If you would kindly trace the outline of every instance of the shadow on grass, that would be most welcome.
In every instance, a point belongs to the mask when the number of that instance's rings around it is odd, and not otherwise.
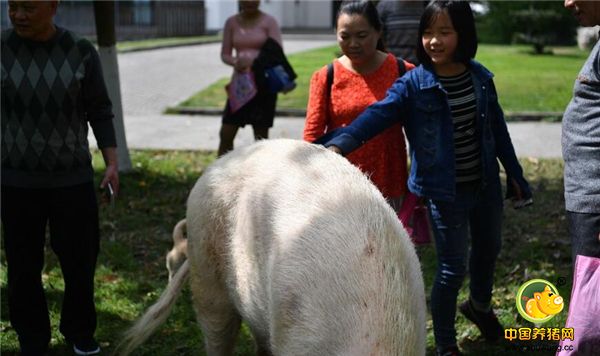
[[[51,342],[48,354],[58,356],[73,354],[71,347],[65,343],[64,339],[58,330],[58,325],[59,321],[58,316],[60,312],[63,294],[63,288],[58,288],[46,283],[45,286],[45,294],[51,316],[52,329]],[[117,313],[111,313],[100,310],[98,310],[97,316],[99,325],[110,325],[110,330],[125,329],[131,322],[125,319]],[[1,355],[19,355],[19,347],[15,330],[9,324],[3,328],[3,340],[9,341],[2,343]],[[2,301],[2,308],[1,319],[7,322],[9,318],[8,311],[8,304],[7,300],[8,294],[7,286],[3,286],[0,290]],[[111,343],[106,341],[114,338],[114,335],[108,335],[102,332],[103,328],[99,328],[96,336],[104,350],[110,349]]]
[[[553,57],[557,58],[578,59],[587,58],[589,51],[580,50],[575,47],[555,47],[547,46],[542,53],[539,53],[534,50],[533,47],[526,47],[520,48],[516,51],[518,53],[530,56],[539,57]]]

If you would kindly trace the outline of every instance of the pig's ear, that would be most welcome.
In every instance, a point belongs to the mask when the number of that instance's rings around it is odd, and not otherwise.
[[[551,290],[549,286],[547,284],[544,289],[544,291],[552,292],[551,291]]]
[[[534,293],[534,297],[536,300],[540,300],[541,298],[541,293],[537,292]]]

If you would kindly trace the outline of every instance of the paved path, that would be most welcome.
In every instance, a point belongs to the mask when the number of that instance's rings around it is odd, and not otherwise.
[[[230,66],[223,64],[220,59],[220,43],[167,48],[119,54],[118,58],[124,114],[126,119],[132,115],[160,114],[168,106],[173,106],[186,99],[193,94],[222,78],[231,75],[232,70]],[[335,44],[335,38],[328,35],[329,39],[310,40],[284,39],[284,47],[287,54],[325,46]]]
[[[148,115],[150,116],[131,116],[126,118],[126,129],[129,148],[136,149],[202,150],[216,150],[218,143],[218,131],[220,127],[220,117],[210,116]],[[520,122],[509,124],[509,130],[518,156],[523,157],[554,158],[562,158],[560,140],[560,124]],[[274,126],[269,133],[271,138],[288,138],[301,139],[303,124],[303,118],[287,118],[276,118]],[[252,131],[249,126],[239,132],[235,142],[236,147],[253,143]]]
[[[198,45],[119,54],[121,87],[128,145],[130,149],[163,149],[216,150],[218,143],[218,134],[221,118],[214,116],[185,116],[161,114],[165,107],[174,105],[217,80],[230,75],[232,69],[220,62],[220,44]],[[524,157],[561,157],[560,134],[560,124],[523,122],[508,125],[518,155]],[[274,126],[270,132],[270,137],[275,138],[281,137],[300,139],[303,126],[303,118],[276,117]],[[283,38],[286,54],[335,44],[334,36],[321,36],[317,39],[306,40],[288,36]],[[235,141],[236,147],[253,143],[252,129],[247,127],[239,131]],[[90,135],[90,144],[95,145],[94,135]]]

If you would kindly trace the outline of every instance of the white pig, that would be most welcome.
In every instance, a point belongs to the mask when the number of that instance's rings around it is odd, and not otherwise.
[[[368,178],[344,158],[322,147],[299,141],[282,139],[261,141],[250,146],[233,151],[214,162],[202,175],[190,193],[187,204],[188,259],[179,269],[160,298],[128,332],[118,350],[127,354],[145,340],[166,318],[189,274],[193,302],[204,337],[207,355],[232,355],[241,320],[246,322],[256,341],[258,355],[425,355],[425,303],[423,279],[414,247],[394,212]]]

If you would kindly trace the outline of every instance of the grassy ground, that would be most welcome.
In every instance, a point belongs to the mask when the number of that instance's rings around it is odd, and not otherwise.
[[[512,112],[534,111],[541,112],[563,111],[572,95],[573,82],[588,54],[575,48],[556,48],[553,55],[534,55],[530,47],[520,46],[480,45],[477,58],[495,73],[495,82],[501,103],[505,111]],[[339,50],[338,45],[330,47],[293,54],[288,57],[298,76],[297,87],[293,92],[279,96],[278,109],[305,109],[308,99],[309,83],[312,73],[336,57]],[[224,108],[226,97],[224,87],[230,78],[223,78],[207,88],[197,93],[181,103],[180,107]]]
[[[202,171],[215,157],[214,152],[186,152],[132,151],[133,172],[122,176],[122,194],[114,207],[101,204],[101,250],[96,277],[96,298],[98,313],[97,337],[104,349],[109,352],[113,349],[121,333],[144,310],[157,299],[167,282],[167,274],[164,264],[164,256],[171,247],[171,229],[178,220],[184,217],[187,194]],[[571,282],[570,248],[565,229],[562,189],[562,164],[560,160],[523,159],[522,163],[534,190],[535,203],[532,207],[518,211],[507,207],[504,228],[504,247],[498,263],[493,305],[505,327],[532,326],[518,315],[515,306],[515,293],[521,284],[532,278],[544,278],[555,283],[561,276],[567,281],[559,286],[560,293],[566,300],[567,309]],[[193,355],[202,349],[202,340],[195,321],[187,289],[174,308],[174,312],[165,324],[136,354],[141,355]],[[54,328],[51,355],[69,354],[57,329],[63,285],[60,270],[53,255],[48,253],[43,278]],[[477,328],[458,315],[457,326],[460,343],[467,354],[478,355],[523,354],[510,351],[506,345],[490,347],[479,338]],[[14,355],[18,349],[16,336],[8,320],[5,261],[3,257],[0,275],[1,297],[0,342],[2,355]],[[419,248],[428,294],[430,289],[435,269],[435,253],[431,245]],[[238,342],[237,355],[251,355],[253,348],[250,334],[245,327]],[[566,311],[543,326],[564,326]],[[430,320],[428,326],[428,354],[434,352]],[[102,165],[100,156],[95,152],[94,160],[99,180]],[[461,293],[460,301],[467,297],[465,287]]]
[[[497,89],[500,102],[506,111],[563,111],[571,98],[574,81],[589,53],[575,48],[553,48],[552,54],[534,55],[530,46],[520,46],[482,45],[476,58],[496,74],[494,79]]]

